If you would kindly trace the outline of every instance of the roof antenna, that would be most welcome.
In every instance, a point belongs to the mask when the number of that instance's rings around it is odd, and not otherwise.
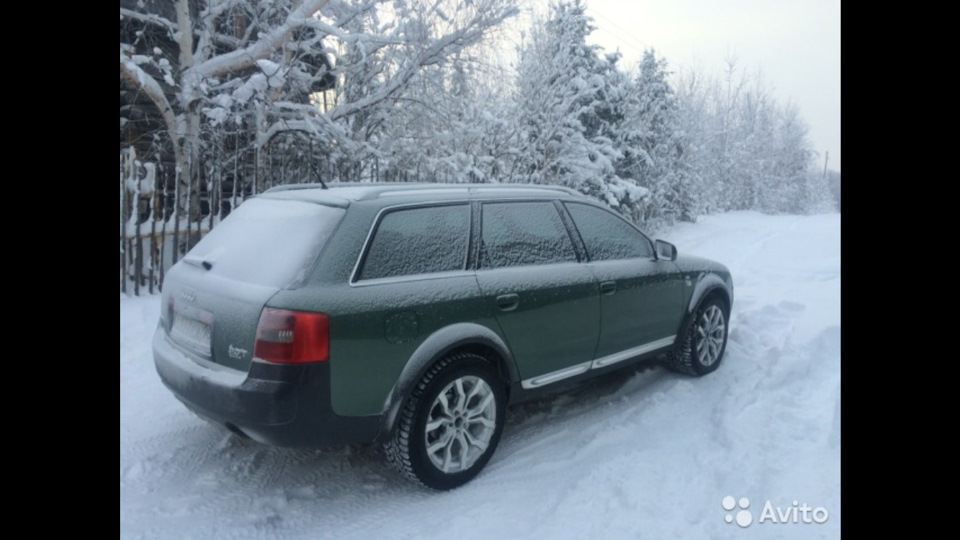
[[[311,139],[310,144],[311,153],[311,158],[309,161],[311,170],[322,187],[325,190],[329,189],[316,169],[315,164],[312,158],[313,154],[313,142]]]
[[[329,189],[325,182],[324,182],[319,174],[316,169],[315,165],[314,165],[311,160],[311,169],[317,180],[321,185],[323,190]]]

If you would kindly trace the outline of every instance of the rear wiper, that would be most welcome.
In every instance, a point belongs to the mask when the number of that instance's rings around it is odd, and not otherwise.
[[[208,271],[211,270],[213,266],[217,261],[219,257],[224,251],[222,247],[218,247],[202,255],[187,255],[182,260],[192,265],[203,268]]]
[[[209,271],[213,267],[213,263],[210,261],[194,257],[184,257],[182,260],[187,263],[195,266],[204,268],[204,269]]]

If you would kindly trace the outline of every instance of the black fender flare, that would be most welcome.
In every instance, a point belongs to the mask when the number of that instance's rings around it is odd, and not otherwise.
[[[720,290],[727,305],[728,314],[726,314],[729,319],[729,312],[732,308],[733,298],[733,294],[732,285],[725,280],[719,275],[712,273],[704,273],[699,276],[693,291],[686,307],[686,312],[677,332],[678,342],[688,327],[697,309],[703,301],[703,300],[716,291]]]
[[[426,338],[414,352],[407,362],[385,402],[381,419],[380,439],[385,440],[391,436],[396,425],[400,410],[416,384],[420,381],[432,365],[452,351],[465,346],[478,345],[493,349],[503,361],[495,366],[498,370],[502,368],[508,384],[519,380],[518,370],[508,347],[501,337],[488,327],[475,323],[457,323],[438,330]]]
[[[724,299],[729,310],[732,306],[733,297],[731,288],[726,281],[717,274],[708,273],[700,276],[691,295],[687,308],[687,316],[689,317],[696,309],[700,304],[704,298],[719,288],[724,294]]]

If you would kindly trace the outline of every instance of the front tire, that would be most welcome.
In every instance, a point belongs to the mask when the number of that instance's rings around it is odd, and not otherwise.
[[[427,487],[439,490],[449,490],[460,486],[473,479],[484,467],[494,452],[503,431],[505,408],[505,393],[503,383],[492,366],[481,356],[470,353],[457,353],[446,357],[431,367],[414,389],[401,411],[396,432],[384,446],[388,460],[406,477]]]
[[[722,300],[714,296],[703,301],[684,328],[667,360],[667,366],[675,371],[696,376],[702,376],[717,369],[724,355],[728,334],[728,318],[729,312]]]

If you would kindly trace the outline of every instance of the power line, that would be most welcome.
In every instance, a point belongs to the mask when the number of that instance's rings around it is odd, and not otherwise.
[[[608,29],[607,32],[621,40],[625,40],[633,42],[632,48],[641,52],[646,49],[650,48],[650,46],[642,40],[636,37],[628,30],[624,28],[614,21],[605,16],[601,13],[597,12],[592,12],[596,17],[603,20],[611,26],[619,30],[620,35],[618,36],[613,32]]]
[[[605,34],[609,36],[613,39],[613,43],[620,49],[628,49],[635,52],[638,56],[638,60],[642,55],[643,51],[632,44],[628,42],[624,42],[622,38],[616,34],[606,29],[598,27],[597,30],[598,33]]]

